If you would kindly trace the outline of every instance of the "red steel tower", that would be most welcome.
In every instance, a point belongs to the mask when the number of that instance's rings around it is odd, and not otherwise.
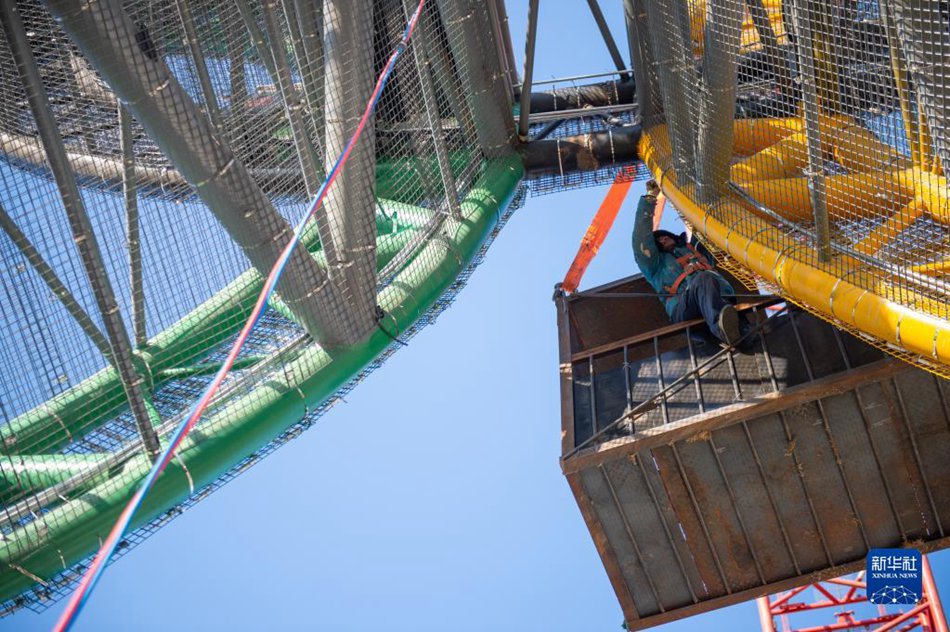
[[[883,606],[878,606],[876,614],[857,619],[855,609],[848,607],[868,602],[864,572],[823,582],[810,584],[768,597],[757,598],[757,602],[762,632],[830,632],[848,630],[858,630],[906,632],[917,630],[924,632],[948,632],[947,624],[928,560],[924,555],[922,564],[923,580],[923,596],[918,604],[903,612],[886,612]],[[836,608],[834,623],[808,627],[792,627],[790,620],[792,615],[827,608]],[[804,599],[808,588],[815,588],[816,601],[795,601],[796,596]],[[841,593],[841,586],[848,589],[841,597],[834,593]]]

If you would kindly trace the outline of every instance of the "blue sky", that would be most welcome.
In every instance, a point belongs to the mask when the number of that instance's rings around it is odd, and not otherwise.
[[[532,198],[517,211],[455,305],[306,433],[180,517],[107,571],[75,630],[260,630],[619,630],[623,616],[559,466],[559,412],[555,312],[551,297],[606,189],[598,188]],[[536,79],[610,69],[610,62],[584,0],[541,3]],[[637,183],[583,285],[587,287],[635,272],[629,242],[635,200],[643,191]],[[659,628],[665,631],[759,629],[755,606],[751,602]],[[27,612],[0,621],[2,630],[48,630],[63,603],[38,616]],[[517,58],[522,58],[527,0],[507,3]],[[943,594],[950,595],[950,554],[931,556]],[[610,26],[623,37],[620,1],[602,3]]]

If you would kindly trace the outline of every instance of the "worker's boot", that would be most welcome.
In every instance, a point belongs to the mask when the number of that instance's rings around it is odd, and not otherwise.
[[[741,335],[738,313],[734,306],[727,304],[719,313],[717,320],[721,340],[728,345],[734,345],[739,342]]]

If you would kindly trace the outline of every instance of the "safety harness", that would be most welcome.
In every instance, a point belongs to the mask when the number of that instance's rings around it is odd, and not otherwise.
[[[706,258],[700,253],[691,244],[687,244],[688,253],[676,259],[677,263],[682,267],[682,271],[671,286],[665,286],[664,289],[668,294],[676,295],[680,284],[689,276],[696,272],[713,269]]]

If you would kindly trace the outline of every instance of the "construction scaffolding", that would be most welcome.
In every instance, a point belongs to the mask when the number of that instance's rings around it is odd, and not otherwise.
[[[773,288],[839,326],[865,335],[883,348],[944,376],[950,363],[950,316],[945,262],[950,256],[947,186],[942,165],[946,158],[943,98],[950,88],[941,72],[947,19],[937,6],[886,0],[859,3],[800,0],[716,0],[647,2],[627,0],[630,29],[644,131],[639,153],[676,207],[697,230],[732,259]]]
[[[208,384],[249,314],[271,268],[360,118],[378,75],[417,4],[394,0],[132,0],[120,3],[22,0],[0,6],[0,239],[5,271],[0,332],[0,599],[3,615],[22,607],[43,608],[69,588],[150,466],[151,461]],[[399,59],[374,115],[288,264],[275,296],[216,398],[137,514],[121,553],[306,427],[452,301],[512,208],[523,169],[511,146],[510,97],[502,86],[500,49],[487,7],[471,0],[427,2],[409,51]]]

